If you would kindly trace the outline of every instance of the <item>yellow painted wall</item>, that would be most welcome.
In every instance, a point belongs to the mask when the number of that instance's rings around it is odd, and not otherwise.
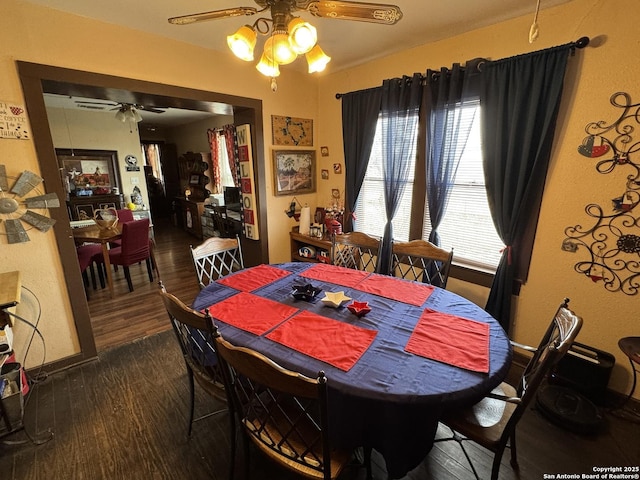
[[[137,79],[153,82],[247,97],[262,99],[265,131],[265,147],[264,156],[267,160],[267,179],[271,178],[271,136],[269,131],[271,115],[287,115],[314,119],[317,112],[317,79],[285,67],[278,81],[279,89],[275,95],[270,88],[270,82],[256,72],[253,66],[235,59],[230,55],[99,22],[14,0],[2,0],[0,7],[0,100],[11,103],[24,103],[15,61],[25,61]],[[32,231],[30,243],[7,245],[6,240],[0,240],[0,271],[21,270],[24,284],[38,296],[43,312],[39,327],[46,342],[46,363],[51,362],[78,352],[78,342],[54,235]],[[270,259],[275,262],[289,260],[288,233],[292,225],[283,212],[291,199],[272,195],[273,182],[267,181],[267,208],[270,212],[269,225]],[[0,163],[7,165],[7,175],[14,176],[25,170],[40,172],[32,141],[2,139],[0,143]],[[25,365],[34,366],[43,362],[43,351],[39,342],[34,341]],[[19,353],[31,330],[20,324],[15,327],[15,346]],[[36,302],[25,295],[18,311],[31,320],[36,309]],[[304,201],[315,204],[315,195],[308,195]]]
[[[584,35],[593,38],[592,46],[572,57],[540,221],[529,279],[515,303],[514,339],[535,344],[563,296],[571,297],[571,305],[586,321],[578,340],[617,355],[617,363],[609,386],[623,393],[631,386],[628,362],[617,347],[618,338],[638,334],[638,296],[606,292],[600,283],[594,283],[574,271],[573,265],[582,258],[560,250],[565,227],[586,222],[584,206],[593,202],[607,205],[619,192],[620,179],[595,173],[593,162],[577,154],[576,147],[583,141],[585,124],[597,120],[613,120],[617,115],[608,102],[612,92],[627,91],[636,102],[640,102],[640,89],[637,82],[640,72],[640,48],[636,22],[640,15],[640,4],[635,0],[576,0],[543,12],[539,15],[540,39],[532,46],[527,39],[531,17],[527,16],[428,45],[316,79],[283,69],[277,94],[270,92],[269,84],[245,64],[237,63],[231,56],[30,5],[14,0],[4,0],[0,5],[0,100],[19,103],[22,96],[14,61],[22,60],[262,99],[264,108],[265,152],[269,180],[271,173],[270,115],[288,115],[314,119],[314,147],[328,146],[329,157],[318,156],[319,168],[332,170],[332,163],[343,163],[340,105],[334,94],[378,85],[386,78],[425,71],[476,57],[501,58],[572,41]],[[48,313],[40,326],[47,341],[47,362],[69,355],[77,346],[53,235],[35,233],[30,244],[8,246],[0,243],[1,271],[22,269],[25,283],[38,294]],[[268,194],[270,255],[272,263],[289,260],[288,232],[295,223],[283,214],[291,198],[273,196],[273,184],[267,181]],[[0,157],[11,169],[39,169],[31,141],[1,140]],[[329,180],[318,180],[318,194],[297,197],[313,207],[326,204],[332,188],[344,189],[344,176],[331,173]],[[487,290],[452,280],[449,287],[483,305]]]
[[[610,96],[617,91],[628,92],[635,103],[640,103],[640,38],[637,33],[637,20],[640,16],[640,3],[635,0],[575,0],[561,6],[540,12],[540,37],[532,46],[528,42],[528,33],[532,18],[528,16],[413,49],[328,76],[321,81],[319,95],[319,137],[334,151],[341,150],[340,102],[334,98],[335,93],[352,91],[379,85],[383,79],[419,72],[478,57],[498,59],[566,43],[588,35],[592,40],[591,46],[570,58],[562,109],[559,117],[555,146],[551,161],[528,282],[515,302],[514,340],[535,345],[563,297],[570,297],[571,307],[583,317],[585,322],[578,341],[614,354],[617,359],[609,387],[621,392],[629,392],[631,376],[628,359],[620,351],[616,343],[621,337],[640,335],[640,295],[631,296],[605,291],[602,283],[595,283],[574,271],[574,264],[585,259],[585,254],[571,254],[560,250],[565,228],[579,223],[589,224],[584,209],[588,203],[598,203],[608,208],[612,198],[620,195],[624,188],[624,175],[618,172],[610,175],[596,174],[595,162],[578,154],[577,149],[585,136],[585,124],[596,120],[614,121],[620,115],[609,103]],[[451,279],[447,287],[484,306],[488,290]],[[640,129],[636,129],[635,141],[640,141]],[[640,163],[640,156],[636,154],[635,162]],[[326,168],[331,159],[320,168]]]

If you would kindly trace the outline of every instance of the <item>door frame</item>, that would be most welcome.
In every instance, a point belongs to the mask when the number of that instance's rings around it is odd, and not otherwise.
[[[232,105],[234,114],[234,124],[250,124],[256,176],[256,211],[259,216],[260,241],[243,239],[243,243],[250,242],[246,250],[253,253],[252,263],[268,263],[267,205],[262,100],[139,80],[16,60],[17,69],[24,95],[26,108],[29,113],[32,135],[41,174],[50,193],[54,192],[61,198],[66,198],[60,181],[56,155],[45,106],[43,93],[53,93],[131,103],[209,111],[215,112],[216,104]],[[82,279],[79,274],[73,238],[66,209],[50,209],[50,215],[57,221],[53,229],[60,257],[79,342],[80,352],[43,366],[44,371],[53,371],[83,362],[96,357],[97,353],[87,301],[83,296],[73,295],[72,292],[83,291]]]

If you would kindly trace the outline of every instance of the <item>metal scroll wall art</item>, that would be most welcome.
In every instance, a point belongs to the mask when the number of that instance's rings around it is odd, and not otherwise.
[[[620,291],[628,295],[636,295],[640,288],[640,215],[638,205],[640,201],[640,164],[633,158],[640,149],[640,141],[634,139],[633,135],[640,122],[640,103],[632,103],[629,94],[622,92],[611,95],[610,104],[622,110],[619,118],[612,123],[601,121],[589,123],[585,129],[587,136],[577,150],[581,155],[598,160],[595,167],[599,174],[610,174],[615,172],[626,175],[624,189],[619,196],[611,200],[611,205],[606,209],[596,203],[585,206],[586,213],[592,220],[592,226],[576,225],[565,229],[565,238],[562,245],[563,250],[570,252],[577,252],[584,249],[589,255],[589,259],[577,263],[574,268],[579,273],[583,274],[595,282],[602,282],[605,289],[612,292]]]
[[[0,238],[5,235],[9,243],[22,243],[30,241],[27,231],[34,228],[46,233],[55,223],[56,221],[34,210],[44,211],[52,207],[60,207],[60,201],[55,193],[43,194],[39,191],[38,187],[44,180],[34,172],[24,171],[17,178],[6,176],[6,167],[0,164]]]

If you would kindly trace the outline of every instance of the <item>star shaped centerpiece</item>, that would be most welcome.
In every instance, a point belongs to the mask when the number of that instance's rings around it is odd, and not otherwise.
[[[343,291],[339,291],[337,292],[326,292],[324,298],[322,298],[322,302],[327,306],[337,308],[351,299],[351,298],[345,295]]]
[[[371,311],[371,309],[368,304],[368,302],[362,302],[354,301],[347,306],[350,312],[360,317],[364,316]]]
[[[305,284],[303,285],[294,285],[292,294],[296,300],[301,300],[310,301],[314,299],[322,290],[321,288],[315,287],[311,284]]]

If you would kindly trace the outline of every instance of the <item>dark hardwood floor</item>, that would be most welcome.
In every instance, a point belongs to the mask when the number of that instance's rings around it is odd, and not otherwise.
[[[110,300],[105,290],[91,291],[91,309],[100,351],[98,359],[34,380],[26,403],[24,419],[25,429],[0,440],[0,480],[149,479],[227,479],[230,460],[227,413],[197,421],[191,438],[187,440],[188,388],[185,367],[165,312],[156,294],[157,284],[149,282],[144,265],[132,269],[135,290],[130,295],[121,270],[116,276],[116,299]],[[523,416],[518,431],[519,476],[509,465],[509,451],[504,455],[499,479],[504,480],[537,480],[560,474],[591,474],[594,467],[640,466],[640,427],[638,414],[629,410],[605,410],[602,432],[591,435],[576,434],[556,426],[532,408]],[[168,225],[157,228],[158,262],[161,276],[170,291],[187,303],[199,292],[187,245],[198,240]],[[437,443],[422,463],[406,476],[403,480],[472,480],[473,475],[458,445],[453,442]],[[252,449],[251,476],[252,480],[293,479],[293,475],[272,464],[256,451]],[[489,479],[492,455],[480,448],[469,445],[471,455],[482,479]],[[215,410],[221,406],[197,389],[196,408],[199,413]],[[386,479],[384,463],[374,454],[374,474],[376,479]],[[365,479],[364,469],[355,468],[344,473],[341,479]],[[236,476],[241,479],[242,465],[239,459]],[[442,426],[437,436],[446,434]]]
[[[89,287],[89,306],[96,345],[99,352],[146,336],[165,331],[170,327],[166,313],[157,294],[158,289],[157,278],[149,282],[146,266],[143,262],[130,267],[134,292],[129,292],[123,269],[119,268],[114,274],[114,299],[110,298],[108,289],[101,289],[98,283],[97,291]],[[188,304],[196,297],[199,289],[189,248],[190,244],[197,245],[202,241],[172,225],[168,219],[154,219],[155,255],[161,279],[169,292]]]

